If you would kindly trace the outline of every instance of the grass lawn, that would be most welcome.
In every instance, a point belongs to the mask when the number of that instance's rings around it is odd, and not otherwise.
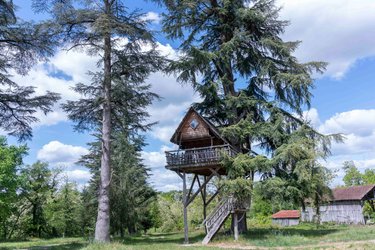
[[[305,246],[329,245],[330,243],[341,242],[352,242],[373,240],[371,249],[375,249],[375,225],[360,226],[336,225],[322,225],[318,227],[313,224],[303,224],[293,227],[279,228],[275,227],[255,228],[250,228],[246,234],[240,236],[239,243],[242,245],[248,245],[262,247],[286,247]],[[214,241],[214,243],[224,243],[234,242],[231,236],[218,235]]]
[[[239,241],[235,243],[231,236],[223,234],[219,234],[209,246],[205,247],[199,245],[205,234],[201,232],[193,232],[189,234],[191,245],[187,246],[181,245],[183,241],[183,233],[152,234],[140,236],[131,236],[120,239],[114,239],[112,244],[89,244],[88,241],[82,238],[63,238],[46,240],[34,239],[28,241],[18,242],[0,242],[0,249],[8,250],[9,249],[49,249],[53,250],[72,249],[99,250],[114,249],[114,250],[143,249],[147,250],[192,249],[220,249],[227,247],[239,247],[251,249],[259,248],[264,249],[277,247],[278,248],[283,247],[287,249],[294,247],[301,249],[310,248],[315,249],[375,249],[375,226],[346,226],[324,225],[318,228],[314,225],[307,224],[303,224],[298,226],[286,228],[274,228],[270,227],[260,228],[251,228],[247,234],[241,236]]]

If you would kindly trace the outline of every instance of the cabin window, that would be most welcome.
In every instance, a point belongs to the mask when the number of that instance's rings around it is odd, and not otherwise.
[[[195,130],[198,126],[199,124],[197,120],[195,119],[194,119],[190,122],[190,126]]]

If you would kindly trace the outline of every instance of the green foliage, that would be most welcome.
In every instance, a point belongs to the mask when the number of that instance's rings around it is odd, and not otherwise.
[[[238,178],[234,179],[230,179],[223,181],[221,185],[223,194],[227,196],[233,196],[239,203],[247,202],[250,200],[252,192],[252,180],[248,179],[241,178]]]
[[[36,237],[41,237],[49,234],[47,226],[47,222],[45,210],[49,199],[52,197],[56,189],[58,172],[52,172],[48,167],[48,163],[38,161],[31,165],[27,166],[21,170],[21,177],[22,179],[20,189],[20,196],[23,200],[23,205],[26,206],[25,214],[23,218],[23,225],[25,233],[28,235]]]
[[[7,145],[6,139],[0,136],[0,223],[3,227],[0,227],[1,237],[6,238],[9,236],[8,228],[10,223],[12,223],[9,218],[13,211],[17,209],[15,205],[18,196],[17,194],[17,190],[20,184],[20,179],[18,173],[19,169],[22,164],[22,157],[25,156],[27,150],[25,146],[16,147]]]
[[[40,96],[36,96],[34,87],[22,85],[22,86],[12,80],[10,72],[25,75],[31,67],[41,60],[45,60],[52,55],[57,44],[55,40],[51,29],[52,23],[43,22],[37,24],[20,20],[15,15],[13,2],[8,0],[1,0],[0,3],[0,103],[0,127],[11,135],[17,136],[20,140],[29,139],[32,135],[32,131],[31,124],[39,120],[35,116],[35,112],[40,111],[45,114],[51,111],[54,104],[60,97],[58,94],[50,92]]]
[[[347,161],[343,163],[344,167],[343,168],[345,172],[345,175],[343,179],[345,186],[355,186],[364,184],[363,177],[352,161]]]
[[[229,0],[198,1],[194,0],[155,0],[165,6],[167,12],[163,17],[163,30],[169,38],[181,41],[181,56],[167,67],[170,72],[177,73],[179,82],[191,84],[202,97],[202,102],[193,105],[204,116],[221,129],[221,132],[240,153],[233,159],[224,158],[223,162],[228,171],[228,179],[222,182],[227,192],[232,191],[234,195],[249,198],[255,173],[259,173],[266,189],[265,195],[272,199],[270,190],[273,190],[280,200],[285,199],[293,204],[302,204],[304,197],[311,197],[322,191],[327,184],[327,176],[319,183],[315,175],[321,176],[327,171],[317,163],[317,159],[328,157],[331,140],[341,141],[342,137],[338,135],[325,136],[315,130],[301,118],[303,110],[309,107],[313,85],[312,72],[322,73],[327,63],[321,62],[300,63],[293,54],[300,42],[283,41],[281,37],[288,22],[279,19],[279,9],[273,0],[257,0],[253,1]]]
[[[76,184],[69,182],[67,178],[62,186],[53,196],[48,198],[45,210],[47,224],[50,229],[50,234],[56,237],[57,236],[71,237],[74,236],[81,235],[82,223],[81,210],[83,210],[81,193],[79,192]]]

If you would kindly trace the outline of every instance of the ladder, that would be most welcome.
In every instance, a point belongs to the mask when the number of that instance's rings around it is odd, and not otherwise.
[[[214,236],[219,230],[220,228],[227,218],[233,211],[235,202],[234,203],[234,198],[230,197],[226,198],[224,198],[215,208],[212,213],[208,216],[204,222],[205,228],[206,226],[207,233],[205,237],[202,242],[202,244],[208,244],[208,243]]]

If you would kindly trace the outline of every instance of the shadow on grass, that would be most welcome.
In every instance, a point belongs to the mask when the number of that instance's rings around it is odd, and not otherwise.
[[[72,249],[72,250],[81,249],[88,245],[87,244],[79,243],[72,243],[70,244],[61,244],[57,245],[43,246],[37,246],[28,248],[26,249],[35,250],[55,250]]]
[[[87,244],[85,243],[69,243],[53,244],[49,244],[47,243],[46,245],[36,246],[24,246],[26,247],[20,246],[4,247],[0,247],[0,250],[22,249],[35,250],[61,250],[70,249],[74,250],[81,249],[87,246]]]
[[[118,242],[126,244],[135,245],[142,245],[163,244],[183,244],[184,240],[184,235],[181,233],[161,233],[159,234],[153,234],[138,236],[134,236],[122,238],[117,239]],[[194,232],[196,233],[189,234],[189,243],[194,243],[202,241],[205,235],[204,233],[198,233]]]

